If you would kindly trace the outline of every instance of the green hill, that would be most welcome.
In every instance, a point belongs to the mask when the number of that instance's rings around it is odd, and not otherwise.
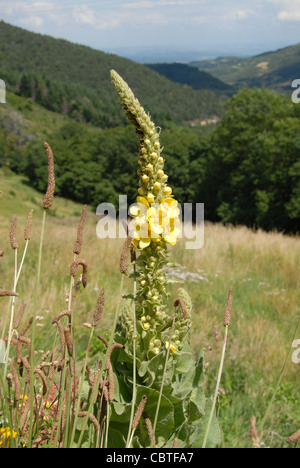
[[[176,63],[158,63],[156,64],[152,64],[146,65],[151,69],[156,71],[162,75],[175,82],[188,85],[195,89],[202,89],[211,90],[224,93],[227,95],[233,94],[234,90],[233,88],[220,80],[216,78],[209,73],[199,70],[196,68],[186,64]]]
[[[126,122],[110,82],[109,69],[116,69],[129,84],[146,109],[151,109],[151,114],[158,124],[166,120],[171,120],[177,123],[187,123],[192,120],[223,114],[224,104],[226,100],[211,90],[194,90],[171,81],[145,66],[117,56],[65,41],[34,33],[10,25],[2,21],[0,25],[0,78],[5,80],[9,89],[25,97],[30,98],[50,110],[67,115],[76,120],[94,124],[103,128]]]
[[[296,44],[273,52],[267,52],[250,58],[242,59],[234,57],[224,57],[213,60],[209,60],[197,62],[193,62],[190,64],[201,70],[207,71],[215,77],[223,80],[227,84],[238,88],[249,87],[260,87],[264,86],[275,90],[279,92],[290,92],[292,81],[300,77],[300,44]]]

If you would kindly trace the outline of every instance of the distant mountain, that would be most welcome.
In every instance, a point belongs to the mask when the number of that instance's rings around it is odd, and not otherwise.
[[[200,90],[211,90],[223,92],[230,94],[234,93],[234,89],[230,85],[226,84],[205,71],[201,71],[196,68],[186,64],[176,63],[158,63],[154,64],[148,64],[147,66],[152,69],[156,71],[162,75],[175,82],[191,86],[193,89]]]
[[[294,79],[300,79],[300,42],[299,44],[277,50],[278,51],[267,52],[250,58],[242,59],[234,57],[223,57],[212,60],[207,60],[196,62],[192,62],[189,64],[198,68],[196,69],[207,71],[217,78],[232,86],[239,88],[246,87],[260,87],[264,86],[275,90],[279,92],[290,92],[291,84]]]
[[[223,114],[226,97],[221,97],[213,90],[193,89],[174,82],[146,67],[113,54],[109,54],[86,47],[44,35],[36,34],[0,21],[0,78],[5,80],[9,89],[22,96],[32,99],[50,110],[70,116],[74,119],[102,127],[116,126],[126,121],[119,105],[117,96],[110,82],[110,69],[114,69],[126,80],[146,109],[150,111],[154,120],[159,124],[167,119],[179,124]]]

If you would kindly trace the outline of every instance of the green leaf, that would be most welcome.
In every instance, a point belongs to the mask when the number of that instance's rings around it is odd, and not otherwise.
[[[195,434],[195,438],[192,442],[192,448],[201,448],[203,444],[205,436],[213,403],[213,396],[207,402],[205,409],[205,414],[202,421],[201,425],[200,425],[198,434]],[[220,444],[221,440],[221,433],[218,421],[215,410],[213,416],[211,423],[207,439],[206,448],[215,448]]]

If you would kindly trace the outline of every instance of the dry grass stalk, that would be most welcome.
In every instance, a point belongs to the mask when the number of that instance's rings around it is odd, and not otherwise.
[[[54,196],[55,186],[54,164],[53,154],[51,148],[47,142],[45,142],[44,145],[48,158],[48,186],[43,202],[43,207],[46,211],[47,210],[51,208]]]
[[[10,244],[12,249],[14,250],[18,249],[18,244],[16,239],[17,223],[17,218],[16,214],[14,214],[11,221],[9,234]]]
[[[38,437],[34,442],[33,440],[32,447],[33,448],[35,448],[43,442],[50,439],[50,435],[46,434],[45,435]]]
[[[138,425],[142,415],[144,411],[147,400],[147,396],[145,395],[143,395],[140,403],[136,411],[133,419],[132,426],[133,431],[135,431]]]
[[[155,447],[156,443],[155,438],[155,436],[153,432],[153,428],[152,423],[147,413],[145,412],[144,411],[143,415],[145,422],[151,447]]]
[[[218,329],[216,326],[213,328],[213,333],[212,331],[213,337],[214,337],[216,342],[220,341],[219,340],[219,336]]]
[[[20,400],[20,394],[21,396],[20,387],[20,380],[17,371],[17,364],[18,364],[16,360],[13,361],[12,370],[12,374],[15,386],[15,400],[16,402]]]
[[[108,372],[108,379],[109,387],[108,385],[109,393],[109,400],[112,401],[114,400],[115,390],[114,375],[112,366],[110,362],[109,361]]]
[[[97,305],[93,320],[92,325],[94,327],[98,325],[101,319],[102,314],[104,306],[105,301],[105,297],[104,290],[103,288],[100,293],[98,298]]]
[[[24,328],[20,333],[20,337],[21,336],[23,337],[29,329],[31,326],[33,322],[33,317],[31,317],[27,324]]]
[[[93,425],[94,425],[95,431],[99,431],[100,430],[100,426],[99,423],[94,415],[95,414],[90,413],[89,416],[89,418]],[[78,415],[80,417],[86,417],[88,413],[87,411],[81,411],[83,412],[79,412]]]
[[[99,336],[96,337],[105,344],[106,348],[108,348],[108,344],[109,344],[107,340],[103,337],[99,335]]]
[[[32,208],[29,212],[25,225],[24,232],[24,237],[25,241],[31,239],[31,232],[32,224],[33,210]]]
[[[0,291],[0,297],[19,297],[19,294],[16,293],[11,291],[1,290]]]
[[[289,437],[286,442],[289,444],[297,444],[300,439],[300,428],[299,430]]]
[[[27,306],[27,303],[23,303],[20,307],[20,308],[15,318],[13,325],[13,329],[17,330],[21,322],[25,311]]]
[[[70,269],[70,273],[72,277],[75,277],[76,275],[78,266],[81,265],[83,269],[82,279],[82,283],[85,288],[87,284],[87,280],[88,266],[85,260],[81,259],[80,259],[72,262]]]
[[[86,218],[87,209],[87,205],[84,205],[82,212],[81,218],[79,224],[77,233],[77,237],[73,252],[74,254],[78,255],[82,252],[81,251],[83,240],[83,231]]]
[[[73,345],[71,336],[70,327],[69,328],[68,326],[64,328],[65,343],[66,342],[69,355],[71,358],[73,355]]]
[[[54,348],[51,355],[51,362],[52,364],[50,368],[49,367],[48,377],[49,381],[52,381],[54,376],[55,366],[53,363],[54,363],[56,359],[56,355],[58,348],[58,346]]]
[[[70,318],[71,316],[71,312],[67,310],[61,312],[53,319],[52,324],[53,324],[59,321],[62,317],[67,316]]]
[[[260,439],[257,432],[256,427],[256,419],[254,415],[251,419],[250,424],[250,430],[249,435],[252,440],[253,446],[255,448],[261,448],[261,444]]]
[[[34,370],[34,374],[38,375],[41,379],[43,384],[43,389],[42,393],[44,397],[46,395],[48,390],[47,383],[47,379],[44,373],[40,368],[36,367]]]
[[[182,298],[177,298],[174,303],[175,308],[176,307],[180,306],[180,307],[182,311],[183,316],[186,321],[187,317],[187,312],[184,302]]]
[[[224,327],[229,327],[231,323],[231,317],[232,299],[232,290],[229,290],[228,298],[225,309],[224,317],[224,321],[223,323]]]
[[[121,274],[125,274],[127,270],[128,266],[128,261],[132,245],[132,238],[128,235],[123,247],[120,260],[120,270]]]
[[[56,324],[58,327],[60,336],[60,340],[61,346],[62,355],[64,358],[65,348],[65,339],[64,328],[60,321],[56,321],[51,323],[56,323]]]
[[[107,357],[106,368],[107,370],[109,367],[109,366],[111,358],[112,353],[114,350],[115,349],[124,349],[125,347],[124,345],[117,343],[112,344],[112,345],[108,351]]]

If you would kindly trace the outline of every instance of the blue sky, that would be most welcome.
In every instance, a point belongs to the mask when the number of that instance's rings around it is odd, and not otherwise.
[[[82,1],[74,0],[8,1],[0,0],[0,18],[5,21],[32,31],[47,34],[106,51],[118,52],[123,51],[123,55],[129,55],[131,51],[138,49],[162,51],[168,50],[197,51],[203,55],[249,55],[275,49],[300,42],[300,0],[135,0],[88,0]]]

